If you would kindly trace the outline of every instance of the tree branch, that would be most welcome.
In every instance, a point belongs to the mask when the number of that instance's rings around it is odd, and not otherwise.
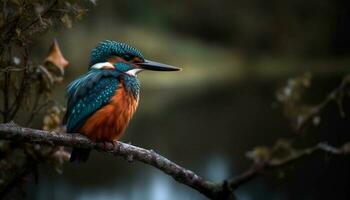
[[[28,63],[28,59],[29,55],[28,50],[26,47],[22,47],[24,48],[24,56],[23,54],[24,66],[25,70],[23,70],[23,76],[20,85],[19,91],[15,95],[15,99],[12,104],[8,110],[9,114],[9,120],[13,120],[21,106],[25,96],[28,86],[29,88],[28,79],[28,67],[29,69]]]
[[[180,166],[164,157],[158,154],[154,151],[145,149],[118,141],[113,145],[107,145],[103,143],[96,143],[79,134],[71,134],[50,132],[21,127],[12,122],[5,124],[0,124],[0,139],[16,141],[21,142],[42,144],[56,146],[78,147],[99,150],[97,151],[107,152],[116,156],[120,156],[130,162],[136,160],[157,168],[168,175],[174,178],[178,182],[186,185],[196,190],[211,199],[222,199],[231,200],[235,199],[234,194],[225,181],[221,183],[215,183],[204,179],[193,172]]]
[[[324,152],[336,155],[350,155],[350,142],[345,143],[342,147],[338,148],[323,142],[316,145],[312,147],[303,149],[296,152],[284,158],[280,159],[276,159],[272,158],[267,160],[256,161],[250,168],[241,174],[236,177],[227,180],[228,185],[233,191],[243,184],[251,180],[261,173],[266,170],[271,169],[279,168],[297,161],[304,157],[309,156],[317,152],[323,151]]]
[[[345,117],[345,113],[343,109],[343,100],[345,91],[350,81],[350,74],[347,74],[342,80],[339,86],[329,93],[323,101],[313,107],[311,111],[298,125],[297,130],[302,131],[304,130],[307,125],[313,118],[321,113],[323,109],[327,106],[332,102],[336,102],[340,113],[341,117]]]
[[[320,143],[312,147],[299,150],[283,158],[279,159],[271,157],[265,160],[256,160],[251,168],[236,177],[225,180],[221,182],[212,182],[204,179],[193,172],[184,168],[151,150],[144,149],[133,145],[124,143],[119,141],[114,144],[97,143],[92,141],[80,134],[72,134],[52,132],[45,131],[21,127],[12,122],[4,124],[0,124],[0,139],[22,142],[48,145],[55,146],[61,146],[85,148],[109,153],[115,156],[120,156],[130,162],[136,160],[152,166],[160,170],[166,174],[172,177],[178,182],[186,185],[196,190],[211,199],[230,200],[236,199],[233,192],[238,187],[254,178],[265,170],[270,169],[278,168],[294,162],[302,158],[313,154],[320,151],[337,155],[350,155],[350,142],[346,143],[340,148],[334,147],[325,143]]]

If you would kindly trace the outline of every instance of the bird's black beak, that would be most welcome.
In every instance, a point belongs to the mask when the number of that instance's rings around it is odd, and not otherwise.
[[[141,63],[137,63],[141,68],[146,70],[161,71],[179,71],[182,69],[180,68],[169,65],[157,62],[148,60],[143,60],[145,61]]]

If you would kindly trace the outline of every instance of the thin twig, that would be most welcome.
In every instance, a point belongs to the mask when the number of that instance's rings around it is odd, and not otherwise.
[[[19,109],[22,105],[23,100],[25,95],[28,90],[27,88],[29,87],[28,80],[28,68],[29,68],[28,64],[28,60],[29,54],[27,48],[24,46],[23,45],[24,51],[23,59],[24,61],[24,65],[25,71],[24,69],[23,75],[18,93],[16,94],[16,98],[11,106],[8,111],[10,116],[9,120],[13,120]]]
[[[256,162],[247,170],[241,174],[236,177],[227,180],[228,184],[233,190],[238,188],[238,187],[251,180],[258,175],[264,171],[270,169],[279,168],[292,163],[305,157],[313,154],[319,151],[321,151],[332,154],[337,155],[349,155],[350,152],[344,148],[338,148],[330,145],[326,143],[322,142],[312,147],[306,148],[298,151],[290,155],[283,159],[273,159]],[[347,144],[350,143],[346,143],[343,147]]]
[[[10,71],[17,71],[15,72],[20,71],[26,70],[25,69],[25,68],[11,67],[7,67],[5,68],[0,70],[1,73],[4,73]]]
[[[344,97],[344,92],[350,81],[350,74],[343,78],[339,86],[329,93],[324,100],[320,103],[313,107],[311,111],[302,122],[298,125],[298,129],[299,131],[303,131],[308,123],[316,116],[320,114],[323,109],[332,102],[334,101],[337,103],[341,117],[345,117],[345,112],[344,114],[343,108],[342,101]]]

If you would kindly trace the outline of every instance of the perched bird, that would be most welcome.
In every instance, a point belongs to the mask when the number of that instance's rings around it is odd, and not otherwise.
[[[166,71],[178,71],[180,68],[148,60],[146,60],[139,50],[127,44],[107,40],[98,44],[98,46],[92,50],[90,60],[89,69],[87,73],[81,76],[68,85],[66,94],[68,99],[65,120],[68,133],[80,133],[97,142],[112,142],[119,139],[122,135],[126,128],[138,105],[140,85],[136,75],[143,70]],[[81,148],[73,148],[70,161],[87,161],[90,150]]]

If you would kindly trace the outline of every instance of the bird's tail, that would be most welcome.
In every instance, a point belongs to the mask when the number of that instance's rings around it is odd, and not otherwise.
[[[91,150],[90,149],[78,148],[73,148],[70,159],[70,162],[78,161],[79,162],[85,162],[87,161]]]

